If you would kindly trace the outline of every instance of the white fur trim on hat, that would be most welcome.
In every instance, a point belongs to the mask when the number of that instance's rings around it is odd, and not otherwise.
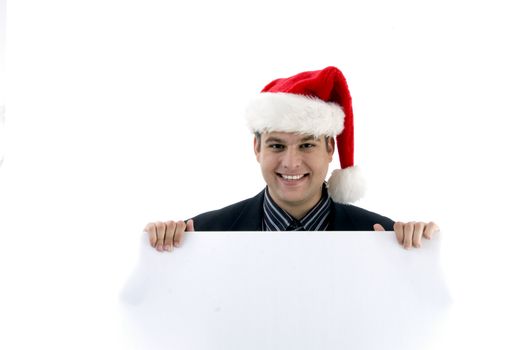
[[[342,132],[344,125],[344,113],[342,108],[339,104],[331,102],[326,102],[318,98],[289,93],[277,93],[262,93],[249,104],[246,113],[246,117],[248,125],[252,132],[287,132],[312,135],[317,137],[322,135],[329,136],[336,136]]]
[[[365,180],[358,168],[354,166],[343,169],[338,169],[333,171],[329,179],[327,184],[329,195],[335,202],[344,204],[355,202],[364,196],[365,192]]]

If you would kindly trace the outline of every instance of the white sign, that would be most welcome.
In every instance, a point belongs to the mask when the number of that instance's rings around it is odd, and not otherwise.
[[[149,247],[145,237],[137,267],[123,291],[122,302],[128,336],[138,349],[183,349],[187,350],[232,349],[303,349],[421,349],[432,342],[433,333],[448,307],[450,298],[440,272],[439,259],[439,239],[425,240],[421,249],[404,250],[396,241],[393,232],[200,232],[187,235],[182,246],[171,253],[160,253]]]

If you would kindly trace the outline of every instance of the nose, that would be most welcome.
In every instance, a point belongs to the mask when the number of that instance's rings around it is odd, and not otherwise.
[[[299,168],[302,162],[302,158],[300,152],[296,149],[292,147],[290,147],[283,153],[282,162],[282,166],[286,169],[294,169]]]

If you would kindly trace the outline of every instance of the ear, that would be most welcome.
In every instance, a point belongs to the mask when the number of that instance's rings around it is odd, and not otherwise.
[[[330,161],[332,161],[332,158],[334,154],[335,150],[335,138],[331,136],[327,141],[329,141],[325,144],[327,144],[327,150],[330,156]]]
[[[260,141],[257,140],[259,139],[255,136],[254,135],[253,145],[254,153],[258,162],[260,161],[259,159],[261,147]]]

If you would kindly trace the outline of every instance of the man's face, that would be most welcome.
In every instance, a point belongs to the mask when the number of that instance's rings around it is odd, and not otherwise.
[[[304,214],[318,202],[321,197],[321,189],[327,173],[334,151],[334,139],[330,138],[327,143],[324,138],[316,138],[312,136],[280,132],[262,133],[259,145],[255,137],[254,142],[254,149],[257,159],[260,164],[263,176],[268,186],[271,197],[281,208],[293,215],[299,212]]]

